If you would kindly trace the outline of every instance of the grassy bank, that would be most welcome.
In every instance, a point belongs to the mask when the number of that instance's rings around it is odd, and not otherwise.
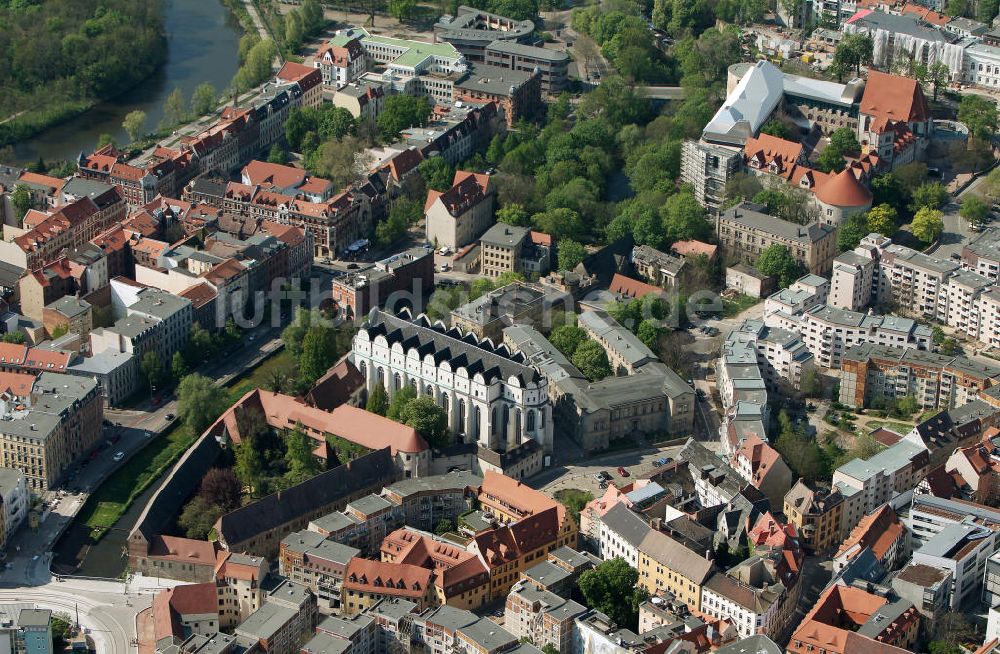
[[[76,519],[81,521],[91,529],[91,536],[96,541],[114,525],[135,499],[147,490],[180,456],[195,440],[195,436],[179,420],[170,430],[166,431],[129,459],[99,486],[90,496]]]

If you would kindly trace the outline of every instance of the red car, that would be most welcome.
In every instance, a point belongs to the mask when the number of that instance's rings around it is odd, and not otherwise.
[[[629,473],[624,467],[620,466],[619,466],[617,470],[619,474],[623,477],[630,477]]]

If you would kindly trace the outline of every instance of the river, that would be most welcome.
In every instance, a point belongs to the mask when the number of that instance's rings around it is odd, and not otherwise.
[[[164,115],[163,106],[168,95],[176,88],[181,89],[188,104],[194,89],[203,82],[210,82],[220,93],[226,88],[238,69],[238,44],[242,31],[236,19],[219,0],[164,0],[164,22],[167,35],[168,51],[165,64],[149,78],[130,90],[89,110],[73,119],[44,131],[30,139],[13,144],[18,163],[32,162],[41,157],[47,161],[76,159],[80,152],[92,152],[101,134],[110,133],[118,143],[127,142],[127,137],[121,125],[126,114],[137,109],[147,113],[146,129],[154,130]]]

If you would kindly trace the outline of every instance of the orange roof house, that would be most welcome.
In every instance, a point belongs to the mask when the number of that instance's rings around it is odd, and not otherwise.
[[[823,183],[818,185],[814,191],[816,198],[824,204],[841,207],[855,207],[870,206],[873,197],[871,191],[863,185],[849,169],[845,169],[839,173],[830,177]]]
[[[343,593],[342,610],[345,615],[352,615],[359,612],[376,601],[385,598],[405,599],[417,603],[419,611],[435,605],[434,579],[435,574],[432,570],[416,565],[389,563],[358,558],[352,558],[346,567],[342,584]]]
[[[649,294],[660,294],[664,291],[660,288],[628,277],[619,273],[615,273],[610,284],[609,291],[617,295],[622,295],[631,298],[641,298]]]
[[[886,504],[863,518],[841,545],[834,559],[835,570],[842,569],[850,561],[866,549],[870,549],[875,557],[887,569],[892,569],[897,561],[905,556],[906,528],[898,518],[892,507]]]
[[[710,259],[714,259],[718,246],[695,240],[676,241],[671,247],[672,252],[680,256],[694,256],[705,255]]]
[[[919,625],[919,614],[913,604],[890,613],[879,612],[890,603],[887,599],[858,588],[834,584],[825,591],[794,632],[786,648],[789,654],[814,654],[822,649],[829,654],[852,654],[872,652],[878,654],[901,654],[907,651],[916,638]],[[862,626],[866,626],[865,634],[857,633]]]
[[[393,532],[384,539],[380,549],[382,562],[420,566],[435,571],[434,583],[438,596],[438,603],[471,610],[478,608],[487,600],[489,588],[489,572],[480,559],[473,553],[456,544],[423,532],[404,527]]]

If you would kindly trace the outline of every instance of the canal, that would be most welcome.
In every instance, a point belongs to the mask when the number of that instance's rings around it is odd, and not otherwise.
[[[122,125],[125,115],[134,110],[141,110],[147,113],[146,129],[154,130],[164,115],[163,106],[168,95],[176,88],[181,89],[188,104],[195,87],[204,82],[210,82],[220,94],[226,88],[238,69],[238,44],[242,31],[237,20],[219,0],[164,0],[164,20],[169,50],[165,63],[157,72],[134,88],[32,138],[14,144],[15,156],[19,164],[34,161],[40,157],[47,161],[73,160],[82,152],[92,152],[102,134],[111,134],[119,144],[128,140]]]

